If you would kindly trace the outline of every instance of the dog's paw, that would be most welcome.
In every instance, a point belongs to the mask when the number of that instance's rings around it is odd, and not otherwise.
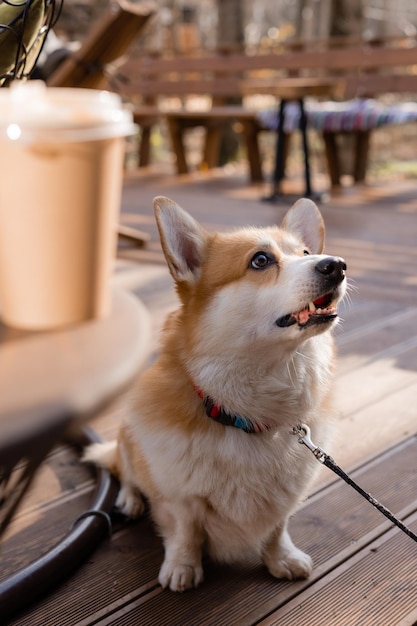
[[[143,500],[138,491],[129,486],[122,486],[116,500],[116,508],[123,514],[130,518],[135,518],[139,517],[143,514],[145,507]]]
[[[160,571],[158,580],[162,587],[165,588],[169,587],[172,591],[182,592],[188,589],[196,588],[199,584],[203,582],[204,577],[201,565],[187,565],[165,560]]]
[[[313,564],[311,557],[294,546],[294,549],[272,562],[265,558],[265,563],[271,575],[277,578],[292,580],[308,578],[312,572]]]

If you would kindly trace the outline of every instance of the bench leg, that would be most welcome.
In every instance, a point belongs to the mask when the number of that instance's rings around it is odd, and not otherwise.
[[[168,128],[171,140],[172,146],[173,151],[176,157],[176,161],[177,171],[178,174],[185,174],[189,172],[188,164],[186,160],[184,142],[184,134],[182,125],[176,120],[168,116],[167,120],[168,124]]]
[[[254,120],[243,120],[242,122],[244,138],[245,139],[247,156],[250,173],[250,179],[252,183],[256,183],[263,182],[264,178],[262,170],[262,163],[258,140],[259,136],[259,128]]]
[[[145,167],[149,165],[150,159],[150,150],[151,126],[144,126],[142,128],[139,146],[139,150],[138,167]]]
[[[353,174],[355,182],[364,182],[365,180],[368,161],[370,138],[370,131],[357,131],[355,138],[354,169]]]
[[[246,147],[250,173],[250,180],[254,183],[262,182],[264,179],[263,177],[261,156],[259,147],[258,136],[259,129],[255,120],[241,120]],[[206,132],[203,161],[203,165],[209,169],[217,166],[222,135],[222,129],[219,127],[212,127],[208,124]]]
[[[341,169],[339,153],[335,134],[328,132],[323,132],[323,142],[324,140],[326,158],[332,187],[339,186],[341,177]]]
[[[354,151],[353,176],[355,182],[364,182],[366,175],[368,160],[370,140],[370,131],[355,131],[354,136]],[[340,185],[341,171],[340,157],[337,142],[336,133],[323,132],[323,137],[327,161],[332,187]]]
[[[222,133],[220,128],[216,128],[207,126],[206,131],[204,148],[202,165],[202,169],[212,169],[217,167],[218,163],[219,153]]]

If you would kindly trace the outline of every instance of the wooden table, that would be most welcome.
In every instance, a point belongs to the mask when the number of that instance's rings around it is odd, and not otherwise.
[[[26,332],[14,330],[0,324],[0,471],[1,500],[0,505],[0,534],[6,527],[40,463],[55,443],[72,425],[79,424],[95,415],[120,394],[135,376],[146,358],[149,334],[149,320],[145,309],[136,297],[121,291],[114,291],[112,311],[107,319],[91,321],[61,330],[50,332]],[[28,460],[27,470],[16,485],[10,477],[14,469],[23,459]]]
[[[114,291],[111,315],[107,319],[90,321],[60,331],[36,333],[14,331],[2,325],[0,329],[0,386],[2,399],[0,413],[0,535],[5,531],[41,464],[56,443],[69,435],[72,445],[83,446],[98,440],[94,432],[79,432],[79,426],[95,415],[119,395],[137,374],[148,354],[147,346],[150,335],[149,319],[146,310],[136,297],[121,291]],[[0,612],[5,616],[17,607],[34,599],[79,565],[111,529],[109,514],[114,504],[117,488],[106,470],[97,470],[96,491],[89,508],[76,520],[68,520],[68,534],[50,550],[0,584]]]

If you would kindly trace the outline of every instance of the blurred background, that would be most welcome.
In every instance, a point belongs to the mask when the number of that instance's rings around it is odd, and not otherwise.
[[[183,51],[187,48],[200,47],[204,49],[214,48],[221,44],[242,43],[249,49],[269,48],[293,39],[322,38],[333,36],[359,35],[365,38],[371,38],[404,35],[411,36],[416,33],[417,21],[417,3],[413,0],[186,0],[157,0],[158,13],[141,44],[156,50],[168,50]],[[82,38],[91,24],[109,5],[109,0],[65,0],[57,29],[62,35],[71,39]]]
[[[143,50],[157,54],[192,54],[217,48],[244,49],[248,54],[262,53],[293,42],[338,37],[371,40],[394,37],[415,37],[417,30],[417,1],[408,0],[156,0],[157,13],[136,42],[132,55],[140,55]],[[374,134],[370,152],[368,180],[377,182],[389,176],[396,180],[417,177],[417,161],[415,153],[417,126],[408,124],[387,127]],[[91,26],[109,8],[110,0],[64,0],[61,14],[54,30],[59,39],[73,46],[83,39]],[[152,135],[152,149],[154,157],[161,163],[172,163],[172,156],[164,127],[160,126]],[[322,155],[322,147],[315,133],[311,133],[311,151],[315,171],[324,172],[326,168]],[[299,139],[295,136],[288,165],[297,171],[303,159]],[[272,167],[274,139],[270,135],[263,138],[266,169]],[[196,129],[190,134],[191,163],[193,159],[192,146],[196,145],[195,158],[198,158],[202,129]],[[411,94],[385,95],[382,100],[408,101],[417,99]],[[225,162],[238,163],[242,155],[232,149],[224,157]],[[263,104],[267,106],[273,104],[266,98]],[[347,144],[346,155],[351,153]],[[350,137],[343,139],[349,144]]]

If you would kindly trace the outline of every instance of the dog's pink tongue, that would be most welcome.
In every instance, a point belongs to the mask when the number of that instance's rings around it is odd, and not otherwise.
[[[310,313],[308,309],[303,309],[305,310],[300,311],[297,316],[299,325],[300,324],[303,324],[307,322],[310,316]]]

